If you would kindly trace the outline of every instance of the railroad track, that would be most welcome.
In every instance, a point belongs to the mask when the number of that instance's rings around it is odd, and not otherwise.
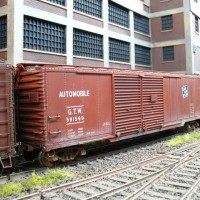
[[[151,159],[146,160],[139,163],[130,165],[125,167],[84,179],[70,183],[68,183],[48,189],[42,190],[34,194],[19,198],[17,200],[36,199],[52,199],[56,198],[65,199],[78,199],[83,200],[110,199],[108,200],[121,199],[125,200],[134,199],[171,199],[169,200],[178,199],[184,199],[191,195],[193,190],[199,183],[197,180],[200,173],[200,149],[199,147],[200,143],[188,145],[172,152],[157,156]],[[187,184],[183,176],[188,176],[189,178]],[[187,168],[191,168],[189,172]]]
[[[116,147],[119,149],[112,151],[110,149],[111,146],[116,144],[112,144],[110,145],[106,145],[103,147],[94,148],[90,149],[88,154],[89,156],[84,157],[79,160],[71,161],[66,164],[67,163],[63,164],[56,165],[56,167],[68,167],[76,165],[80,163],[94,161],[100,157],[100,159],[104,157],[105,156],[107,156],[120,153],[122,151],[126,151],[133,148],[132,146],[128,147],[121,149],[119,148],[120,144]],[[30,175],[34,172],[36,172],[38,174],[44,174],[44,172],[49,168],[45,167],[36,168],[30,167],[34,169],[27,168],[29,169],[27,171],[26,166],[23,170],[23,168],[20,168],[21,171],[19,172],[15,172],[11,174],[4,176],[0,176],[0,185],[3,184],[5,184],[11,181],[20,181],[22,176],[27,178],[32,176]],[[152,140],[147,142],[141,143],[137,145],[134,145],[134,148],[151,145],[153,143],[159,142],[163,140],[163,138],[159,138],[157,139],[152,141]],[[90,156],[90,152],[92,151],[93,153],[94,151],[99,153],[97,154]],[[106,152],[102,153],[102,149],[105,151],[106,148],[109,148],[108,152]],[[164,137],[164,139],[169,139],[173,136],[169,135],[171,136]]]

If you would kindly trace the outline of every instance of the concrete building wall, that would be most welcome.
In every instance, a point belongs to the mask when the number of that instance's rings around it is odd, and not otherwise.
[[[176,9],[182,7],[183,7],[183,0],[150,0],[150,7],[151,13],[159,12],[163,11]]]
[[[160,47],[153,48],[152,53],[154,55],[153,58],[153,70],[168,71],[179,72],[177,71],[183,72],[187,71],[186,70],[185,62],[186,64],[185,56],[186,58],[185,51],[185,45],[183,44],[179,44],[181,45],[175,45],[174,48],[174,60],[172,61],[163,61],[163,49],[164,48]]]
[[[73,1],[67,1],[66,6],[61,6],[46,0],[23,0],[17,1],[9,0],[9,5],[4,8],[6,16],[8,14],[8,48],[0,51],[0,56],[5,58],[10,63],[14,64],[21,62],[42,62],[61,63],[79,65],[114,67],[135,68],[134,49],[135,42],[134,39],[134,12],[142,14],[147,12],[143,10],[148,6],[139,0],[133,0],[132,9],[129,10],[129,26],[128,28],[109,22],[108,17],[108,0],[103,0],[102,5],[103,5],[102,18],[95,17],[73,9]],[[23,44],[24,26],[24,16],[28,16],[62,25],[66,27],[66,53],[63,54],[24,48]],[[103,36],[103,58],[101,59],[90,58],[86,57],[73,55],[73,32],[74,28],[101,35]],[[126,63],[127,62],[109,61],[109,38],[113,38],[130,43],[130,62]],[[127,2],[120,2],[120,5],[127,7]],[[141,41],[146,37],[141,36],[136,39]],[[145,39],[148,43],[149,42],[147,46],[150,46],[150,41]],[[9,49],[9,53],[5,53],[7,49]]]
[[[1,0],[0,3],[0,7],[6,6],[8,4],[7,0]]]
[[[173,40],[183,39],[185,38],[184,23],[184,14],[182,13],[177,13],[179,14],[174,14],[172,15],[173,19],[173,28],[172,30],[168,30],[164,31],[162,30],[161,17],[163,16],[152,18],[151,21],[152,39],[152,42],[159,42]],[[168,15],[166,12],[164,16]]]
[[[198,73],[199,75],[200,69],[200,46],[197,46],[194,51],[194,73]]]
[[[110,0],[113,2],[129,10],[129,28],[110,22],[108,15],[109,0],[102,0],[102,18],[96,17],[74,9],[73,1],[67,1],[65,6],[58,5],[47,0],[22,0],[18,1],[12,0],[0,0],[0,17],[7,15],[7,47],[0,50],[0,58],[4,59],[8,62],[14,65],[20,62],[40,62],[63,63],[73,65],[82,65],[95,66],[139,69],[171,70],[192,73],[200,72],[199,64],[200,33],[195,32],[195,16],[200,17],[199,7],[200,3],[193,0],[127,0],[123,1],[119,0]],[[24,47],[24,16],[29,16],[34,18],[43,20],[61,25],[65,27],[66,38],[65,45],[66,53],[55,53],[46,51],[36,50]],[[103,54],[102,58],[94,58],[74,55],[73,48],[73,29],[77,29],[101,35],[103,39]],[[125,62],[110,60],[109,53],[109,42],[110,38],[128,43],[130,47],[130,60]],[[150,49],[150,64],[137,64],[135,58],[135,44]],[[149,34],[145,34],[135,29],[134,24],[134,12],[149,19],[150,26],[150,30]],[[173,29],[165,31],[161,30],[161,17],[168,15],[173,15]],[[175,59],[170,62],[163,62],[163,47],[174,46]]]

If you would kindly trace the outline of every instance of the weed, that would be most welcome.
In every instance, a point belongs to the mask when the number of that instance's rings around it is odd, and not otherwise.
[[[62,180],[66,179],[70,179],[76,176],[76,174],[72,173],[64,168],[62,169],[52,169],[50,170],[43,176],[38,175],[33,172],[31,178],[30,178],[27,180],[20,183],[15,183],[15,182],[0,186],[0,197],[13,196],[11,195],[23,193],[21,192],[25,190],[27,191],[31,189],[40,188],[40,187],[49,186],[57,183]]]
[[[184,144],[195,140],[199,140],[200,138],[200,133],[196,132],[197,131],[193,131],[191,132],[186,134],[182,136],[178,136],[174,138],[168,142],[167,143],[168,146],[175,146]]]
[[[9,183],[5,185],[0,186],[0,197],[12,196],[12,195],[17,193],[21,193],[23,189],[23,186],[19,183],[12,182],[14,183]]]

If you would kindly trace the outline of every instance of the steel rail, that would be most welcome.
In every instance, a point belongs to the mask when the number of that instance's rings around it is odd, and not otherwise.
[[[18,177],[26,175],[31,174],[34,172],[39,173],[43,171],[47,170],[47,167],[43,167],[38,169],[32,169],[27,171],[27,170],[17,173],[10,174],[6,176],[0,176],[0,186],[1,184],[5,184],[9,181],[14,181],[19,178]],[[54,167],[64,167],[77,164],[77,163],[86,161],[90,160],[94,160],[99,156],[101,157],[111,155],[115,153],[119,153],[119,152],[128,150],[133,148],[132,145],[131,147],[127,147],[122,149],[120,149],[113,151],[104,153],[97,155],[81,158],[81,159],[77,161],[70,161],[67,163],[57,165]],[[148,145],[152,144],[154,141],[154,143],[159,141],[163,139],[171,138],[172,137],[170,134],[170,136],[162,138],[159,138],[155,140],[142,143],[142,144],[135,145],[134,148],[142,147]],[[104,145],[104,148],[109,147],[113,144],[109,145]],[[97,148],[91,148],[93,149],[89,149],[89,151],[96,149]],[[103,148],[102,146],[101,148]]]
[[[173,168],[175,167],[170,167],[164,171],[154,178],[149,182],[147,183],[141,188],[137,191],[132,194],[128,197],[123,200],[135,200],[137,198],[151,187],[153,184],[154,183],[158,181],[158,177],[159,178],[167,172],[171,172],[176,170],[177,168],[177,167]],[[198,179],[195,183],[190,189],[180,200],[186,200],[188,196],[188,195],[192,194],[192,193],[196,187],[200,182],[200,179]],[[192,160],[196,160],[194,159],[200,158],[199,154],[198,156],[194,156],[193,158],[189,158],[189,159],[183,161],[183,163],[181,160],[179,164],[178,162],[178,167],[181,167],[184,164],[191,161]]]
[[[194,143],[196,144],[191,144],[183,147],[179,149],[167,153],[160,156],[157,156],[153,158],[142,161],[141,162],[132,164],[122,168],[97,175],[80,180],[69,183],[64,184],[48,189],[41,190],[40,192],[34,194],[35,198],[39,198],[48,197],[52,196],[52,195],[61,190],[66,190],[78,187],[101,179],[115,174],[118,173],[126,171],[137,166],[140,167],[153,163],[159,160],[162,160],[171,154],[172,154],[185,151],[186,150],[188,150],[192,148],[198,147],[200,143]],[[16,200],[26,200],[30,199],[30,195],[19,198]]]
[[[200,179],[198,179],[188,191],[180,200],[185,200],[189,198],[189,196],[191,196],[200,183]]]
[[[147,183],[141,188],[137,191],[135,192],[127,198],[124,200],[136,199],[134,198],[138,197],[138,194],[143,191],[150,187],[154,182],[158,180],[158,177],[160,177],[165,173],[169,171],[173,171],[178,168],[174,166],[176,166],[180,167],[182,165],[187,162],[192,161],[190,160],[198,158],[200,157],[199,155],[191,158],[188,158],[192,155],[200,151],[200,147],[196,148],[198,149],[195,149],[191,152],[190,152],[185,156],[178,161],[173,163],[169,165],[164,167],[160,170],[144,177],[140,179],[132,181],[128,183],[118,187],[101,193],[90,197],[83,200],[88,200],[99,197],[105,197],[106,194],[109,194],[110,197],[114,192],[119,193],[119,192],[124,190],[133,185],[150,178],[156,176],[151,181]],[[108,197],[107,195],[106,197]]]

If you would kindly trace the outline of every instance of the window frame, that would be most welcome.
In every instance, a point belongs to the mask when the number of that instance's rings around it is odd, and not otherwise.
[[[108,22],[110,23],[117,24],[115,25],[121,26],[125,28],[129,28],[130,27],[130,23],[129,10],[126,8],[114,2],[110,1],[108,1]],[[125,17],[125,13],[127,15],[127,19],[123,18],[122,17]],[[120,17],[121,16],[121,19]]]
[[[115,61],[119,62],[130,63],[130,58],[131,54],[130,49],[130,43],[125,41],[120,40],[113,38],[109,38],[109,59],[110,61],[114,61],[115,63]],[[128,53],[128,54],[125,53],[129,52]],[[115,47],[117,48],[114,48]]]
[[[8,40],[7,42],[8,38],[8,34],[7,36],[8,32],[7,30],[8,26],[7,15],[4,15],[0,17],[0,22],[1,26],[0,33],[0,50],[5,49],[6,49],[8,44],[7,45]]]
[[[150,19],[144,16],[140,15],[136,13],[134,13],[134,30],[141,33],[146,35],[150,35]],[[137,21],[138,18],[136,17],[140,17],[140,19],[142,18],[144,21],[144,19],[149,21],[147,22],[143,21],[141,21],[141,23],[138,22],[140,21]],[[147,24],[148,22],[148,27],[146,32],[145,30],[145,27]],[[141,26],[142,25],[144,26]]]
[[[24,16],[24,23],[23,32],[24,30],[23,39],[23,47],[26,49],[36,50],[41,51],[53,53],[64,54],[66,54],[66,26],[52,22],[44,20],[29,16],[25,15]]]
[[[48,2],[53,3],[59,5],[59,6],[66,6],[66,0],[47,0]],[[61,3],[61,1],[63,1],[63,3]],[[57,2],[56,2],[57,1]],[[59,3],[60,2],[60,3]]]
[[[163,58],[162,56],[163,62],[174,62],[175,60],[175,51],[174,46],[166,46],[162,48],[162,50]]]
[[[73,30],[73,55],[76,56],[85,57],[95,59],[103,59],[103,35],[98,34],[75,28]],[[79,40],[77,39],[78,35],[78,33],[81,38],[82,36],[82,40]],[[79,44],[83,44],[82,46]],[[91,43],[90,41],[91,39]]]
[[[173,15],[164,15],[166,16],[161,16],[161,30],[164,31],[169,31],[173,30],[174,25],[173,24]]]
[[[135,45],[135,63],[136,65],[151,66],[152,64],[152,52],[151,48],[136,44]],[[146,53],[145,51],[146,49]],[[148,49],[148,53],[147,51]],[[147,56],[149,57],[146,57]]]
[[[199,22],[200,18],[199,20],[198,16],[195,15],[195,32],[198,33],[199,33],[199,28],[200,30],[199,26]]]
[[[75,0],[73,2],[73,7],[74,11],[77,11],[85,14],[88,15],[101,19],[102,19],[103,15],[103,2],[102,0],[89,0],[85,1]],[[97,2],[97,1],[99,2],[99,6],[97,3],[95,4],[91,4],[91,2],[90,3],[90,5],[88,1],[94,1]],[[100,7],[100,9],[96,9],[96,11],[99,11],[95,13],[94,10],[95,10],[94,7]],[[80,5],[82,5],[81,7],[77,7]],[[85,4],[81,3],[84,2]],[[91,6],[93,5],[93,7]]]

